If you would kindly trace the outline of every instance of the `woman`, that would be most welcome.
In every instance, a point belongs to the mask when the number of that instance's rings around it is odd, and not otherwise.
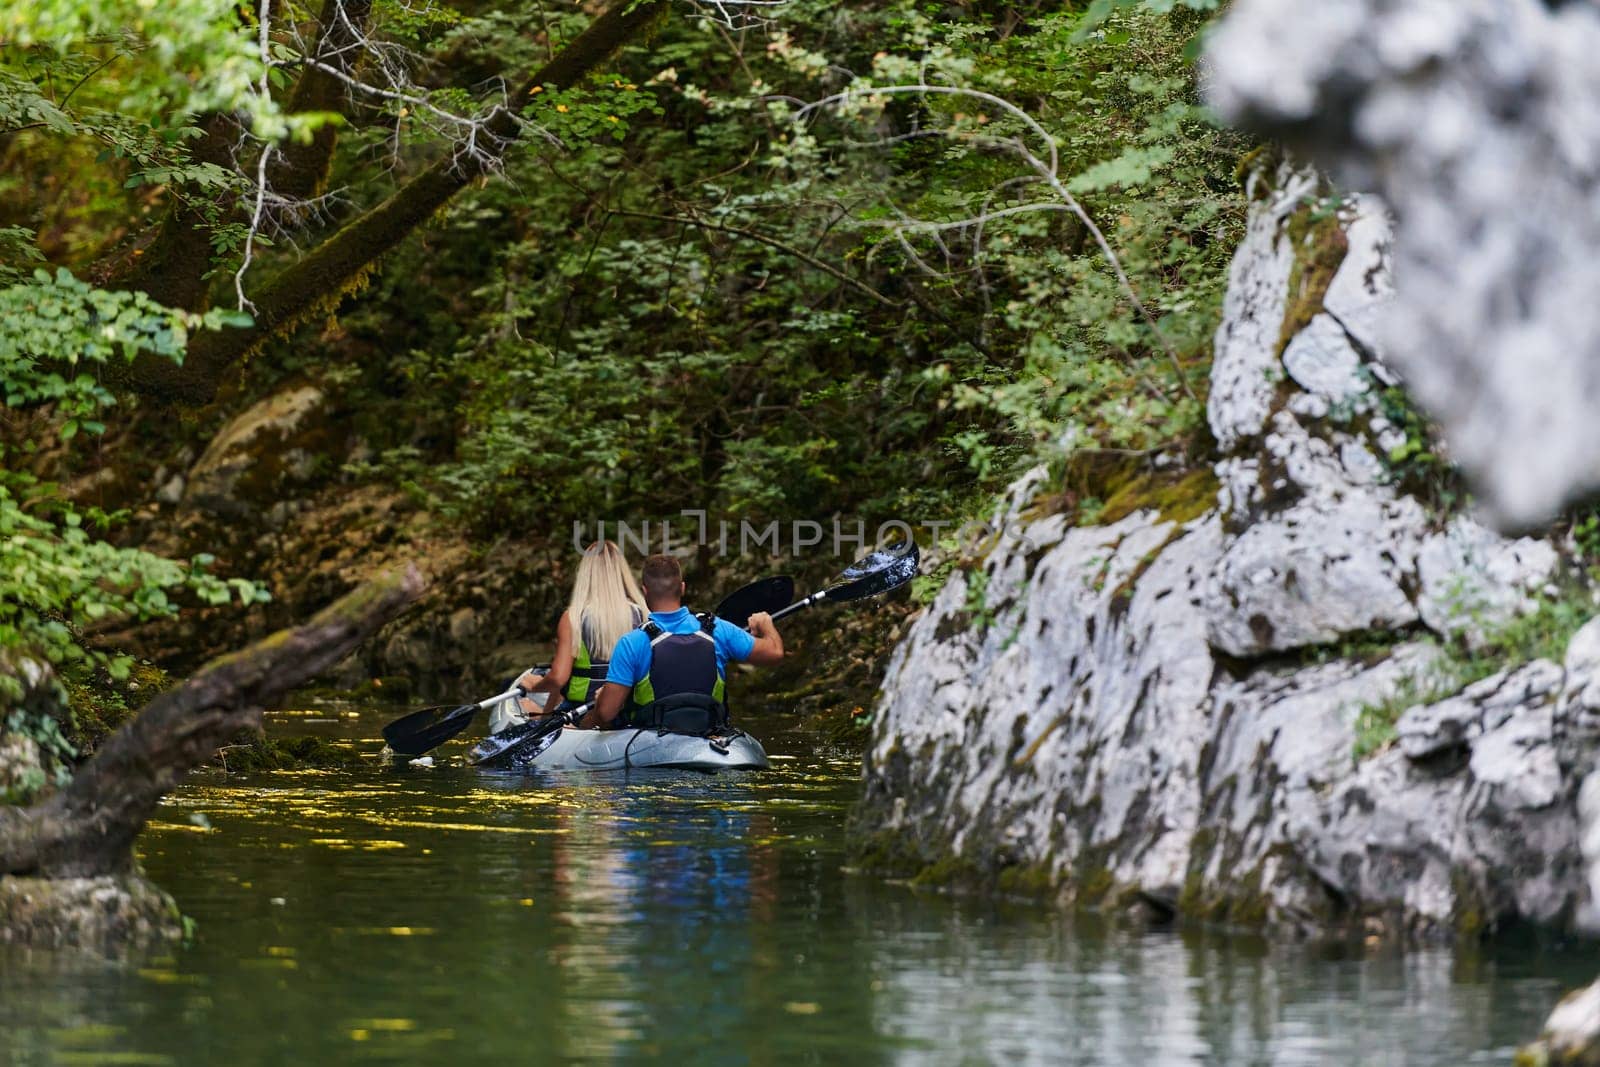
[[[608,540],[592,543],[584,552],[578,568],[569,605],[558,622],[556,647],[548,673],[541,678],[530,672],[518,680],[533,694],[542,693],[553,694],[544,704],[545,713],[565,710],[594,699],[604,682],[612,649],[623,635],[642,624],[647,616],[643,594],[618,545]],[[529,714],[539,714],[528,700],[522,705]]]

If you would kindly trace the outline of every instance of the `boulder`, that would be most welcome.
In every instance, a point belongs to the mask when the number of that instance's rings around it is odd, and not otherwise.
[[[272,507],[288,486],[304,480],[311,474],[312,457],[333,443],[324,439],[334,431],[316,416],[325,403],[324,391],[313,385],[305,385],[272,395],[235,416],[215,436],[182,481],[182,499],[185,505],[225,517],[242,517]]]
[[[1492,519],[1507,528],[1529,528],[1553,516],[1564,504],[1600,488],[1600,422],[1592,417],[1600,394],[1600,305],[1591,297],[1600,280],[1594,249],[1600,237],[1600,129],[1600,10],[1592,4],[1507,0],[1329,0],[1311,7],[1297,0],[1237,0],[1207,42],[1205,92],[1224,119],[1301,149],[1346,187],[1380,194],[1399,219],[1393,242],[1397,300],[1361,331],[1405,377],[1410,390],[1442,423],[1452,456],[1473,478]]]
[[[1532,1045],[1518,1051],[1515,1063],[1520,1067],[1600,1067],[1600,981],[1566,996],[1551,1013],[1538,1040]]]
[[[136,873],[89,878],[45,879],[0,875],[0,942],[51,948],[75,947],[113,955],[179,941],[184,935],[184,919],[171,897]]]
[[[1440,641],[1489,630],[1528,608],[1561,571],[1560,555],[1544,541],[1512,541],[1408,492],[1387,461],[1397,430],[1384,415],[1392,376],[1379,357],[1379,313],[1394,291],[1388,277],[1388,219],[1367,197],[1331,207],[1314,176],[1287,164],[1251,179],[1252,215],[1230,277],[1207,416],[1219,444],[1217,508],[1186,523],[1169,522],[1152,506],[1105,526],[1072,527],[1064,514],[1038,514],[1052,487],[1043,468],[1019,478],[996,518],[1005,532],[982,564],[982,579],[957,570],[893,653],[875,717],[856,829],[860,862],[1002,887],[1052,888],[1075,900],[1128,902],[1237,922],[1428,935],[1525,920],[1568,929],[1590,895],[1576,794],[1600,751],[1600,716],[1588,706],[1600,660],[1600,628],[1579,631],[1563,664],[1540,660],[1441,694]],[[1395,742],[1359,759],[1357,725],[1397,715]],[[986,609],[975,618],[968,590],[981,580]]]

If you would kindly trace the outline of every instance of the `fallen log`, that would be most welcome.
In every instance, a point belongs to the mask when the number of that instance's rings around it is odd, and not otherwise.
[[[28,808],[0,807],[0,876],[58,879],[117,877],[133,873],[133,842],[163,796],[242,730],[259,727],[264,708],[337,662],[422,594],[424,580],[414,567],[404,572],[383,576],[355,590],[302,625],[269,636],[243,650],[216,659],[178,687],[160,696],[103,744],[66,787],[43,802]]]

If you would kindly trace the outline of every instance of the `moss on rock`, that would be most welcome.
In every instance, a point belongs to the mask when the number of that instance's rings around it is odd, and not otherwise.
[[[137,714],[151,699],[171,686],[172,682],[164,671],[148,662],[135,661],[125,679],[114,679],[103,670],[66,682],[69,716],[65,735],[82,757],[92,754],[105,739]]]
[[[91,878],[44,879],[12,876],[0,877],[0,942],[49,948],[76,947],[110,954],[176,942],[185,936],[187,923],[171,897],[135,871],[122,875]]]
[[[247,737],[219,751],[217,759],[229,773],[317,769],[348,769],[362,766],[367,759],[358,752],[315,736],[300,736],[289,738],[272,738],[256,735]]]
[[[1155,472],[1139,474],[1125,481],[1107,499],[1098,520],[1103,523],[1115,522],[1139,510],[1154,509],[1166,521],[1182,524],[1197,518],[1215,506],[1216,498],[1220,485],[1211,466],[1191,471]]]
[[[1287,222],[1286,233],[1294,252],[1284,313],[1278,340],[1278,353],[1282,353],[1294,337],[1322,311],[1326,293],[1348,252],[1348,238],[1337,210],[1329,209],[1324,201],[1311,201],[1301,207]]]

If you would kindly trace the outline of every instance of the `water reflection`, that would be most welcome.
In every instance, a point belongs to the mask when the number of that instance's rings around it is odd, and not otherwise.
[[[1110,931],[1091,921],[1056,923],[1013,909],[960,908],[955,916],[930,914],[924,901],[878,907],[872,939],[876,1018],[881,1032],[918,1043],[901,1062],[1141,1063],[1271,1065],[1369,1064],[1376,1065],[1507,1063],[1516,1044],[1527,1040],[1566,982],[1577,982],[1587,966],[1581,953],[1507,947],[1492,955],[1441,948],[1345,955],[1215,933]]]
[[[0,1064],[85,1062],[279,1064],[361,1061],[431,1064],[493,1058],[515,1063],[657,1060],[737,1064],[826,1063],[1454,1064],[1505,1061],[1508,1049],[1534,1030],[1566,979],[1576,983],[1593,961],[1532,946],[1463,955],[1442,950],[1343,958],[1290,945],[1190,933],[1134,934],[1020,905],[989,905],[915,893],[841,873],[844,816],[857,791],[856,762],[795,733],[769,735],[772,752],[797,756],[765,774],[706,776],[668,772],[543,779],[442,766],[430,772],[370,771],[197,781],[174,798],[141,842],[148,869],[201,923],[201,940],[186,951],[128,966],[83,957],[0,949]]]

